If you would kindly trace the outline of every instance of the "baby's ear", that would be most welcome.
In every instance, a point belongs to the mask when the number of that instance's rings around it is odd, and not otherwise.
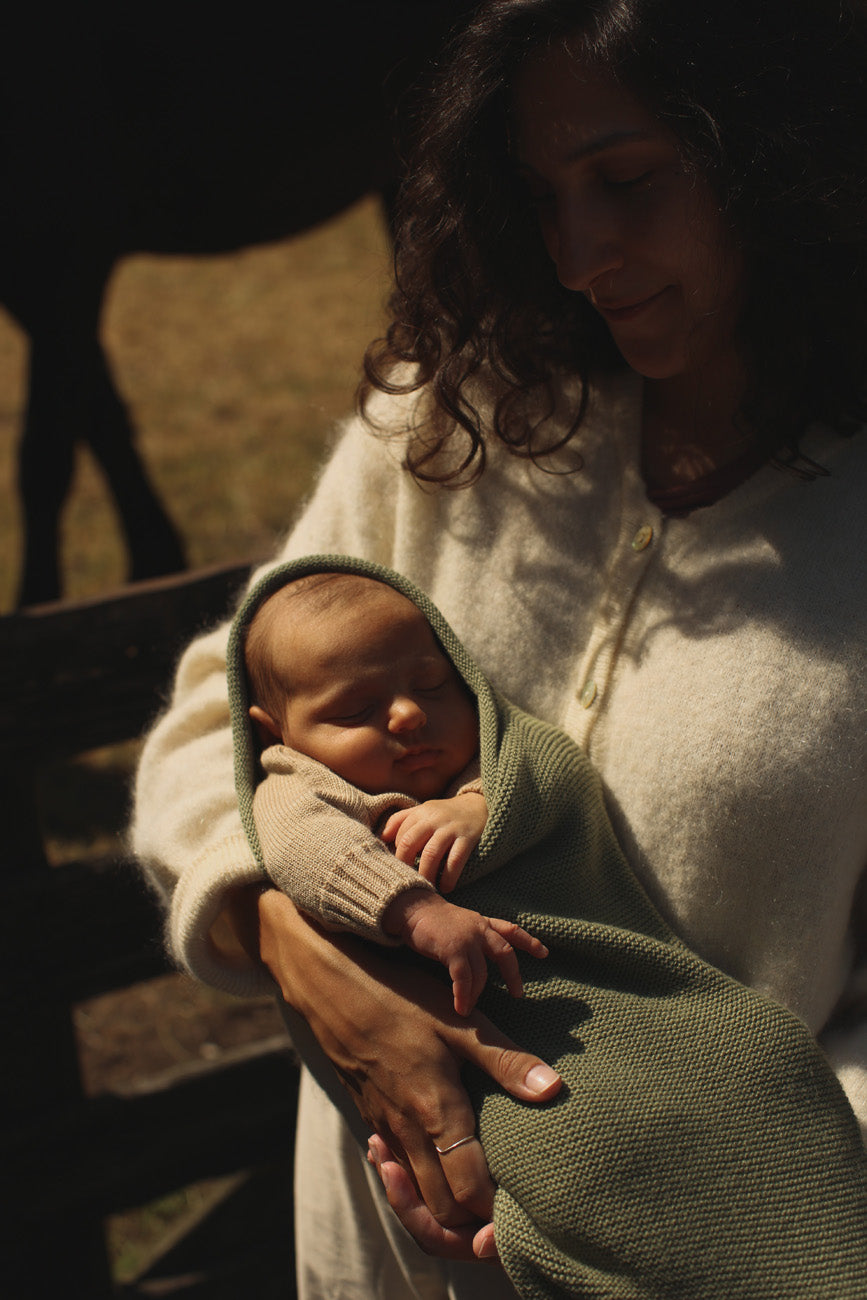
[[[282,742],[282,731],[271,715],[257,705],[251,705],[248,710],[249,716],[253,722],[256,735],[259,742],[263,748],[276,742]]]

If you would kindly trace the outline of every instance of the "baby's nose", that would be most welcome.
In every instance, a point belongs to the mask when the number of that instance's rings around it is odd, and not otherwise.
[[[390,712],[389,727],[393,732],[414,731],[424,726],[427,720],[426,715],[418,703],[410,697],[401,696],[394,699]]]

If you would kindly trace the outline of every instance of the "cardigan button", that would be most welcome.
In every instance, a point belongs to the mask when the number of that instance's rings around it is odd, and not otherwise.
[[[632,549],[636,552],[643,551],[650,543],[653,537],[653,528],[649,523],[639,528],[636,532],[631,543]]]
[[[597,687],[596,683],[593,679],[589,679],[585,684],[579,696],[581,706],[585,709],[590,708],[597,696]]]

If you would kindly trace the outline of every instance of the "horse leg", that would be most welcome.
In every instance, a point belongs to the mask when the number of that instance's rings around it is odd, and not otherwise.
[[[23,528],[23,564],[17,604],[23,605],[56,599],[61,595],[59,556],[59,518],[73,479],[75,445],[85,437],[93,404],[90,353],[95,345],[99,306],[113,256],[93,247],[92,241],[79,238],[76,232],[61,232],[52,240],[45,240],[44,232],[14,228],[4,232],[16,255],[2,264],[3,302],[30,335],[28,396],[19,449],[18,476]]]
[[[158,497],[135,447],[134,432],[125,407],[114,386],[104,354],[94,337],[91,358],[94,407],[86,438],[105,475],[116,501],[130,559],[129,577],[133,581],[178,571],[185,567],[185,555],[180,535],[169,518]]]
[[[60,513],[71,484],[76,443],[88,444],[102,467],[117,504],[130,555],[131,576],[135,579],[183,569],[184,555],[179,536],[159,501],[134,446],[134,434],[123,405],[114,388],[98,338],[98,322],[104,287],[114,260],[107,238],[103,248],[70,238],[45,249],[25,246],[20,263],[30,271],[5,276],[4,300],[28,332],[31,340],[29,394],[19,453],[19,477],[24,529],[24,558],[18,605],[57,599],[61,590],[58,555]]]
[[[63,386],[59,381],[57,359],[50,341],[38,333],[31,335],[29,365],[29,393],[18,457],[18,483],[24,535],[22,573],[17,602],[19,606],[57,599],[60,594],[59,553],[59,519],[62,506],[71,485],[74,463],[74,422],[69,412],[59,409],[57,395]]]
[[[29,395],[18,459],[18,483],[23,516],[24,546],[22,577],[17,602],[19,606],[57,599],[61,593],[59,565],[59,520],[73,477],[75,444],[79,441],[89,443],[115,497],[130,556],[130,578],[136,580],[182,569],[186,563],[180,538],[159,501],[134,446],[132,430],[123,405],[113,387],[97,337],[69,327],[60,341],[51,332],[35,329],[31,337]]]

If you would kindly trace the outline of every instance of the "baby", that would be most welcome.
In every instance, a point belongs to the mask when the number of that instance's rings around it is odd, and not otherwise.
[[[337,924],[384,943],[397,939],[417,953],[445,964],[452,980],[455,1011],[468,1015],[486,982],[487,960],[496,963],[512,996],[524,993],[514,948],[544,958],[548,949],[518,925],[451,904],[440,894],[452,891],[484,829],[488,813],[478,774],[479,723],[474,700],[418,608],[390,586],[356,574],[322,573],[302,577],[278,589],[260,606],[247,632],[244,655],[252,702],[248,711],[266,748],[261,758],[267,776],[254,797],[254,818],[261,841],[278,841],[284,816],[298,816],[298,783],[285,783],[311,770],[305,756],[355,788],[349,795],[323,773],[327,806],[338,805],[394,848],[394,855],[376,852],[364,833],[346,855],[346,844],[325,845],[326,859],[309,860],[319,891],[311,898],[311,881],[287,890],[299,905],[325,923]],[[334,894],[354,894],[353,914],[334,906]]]

